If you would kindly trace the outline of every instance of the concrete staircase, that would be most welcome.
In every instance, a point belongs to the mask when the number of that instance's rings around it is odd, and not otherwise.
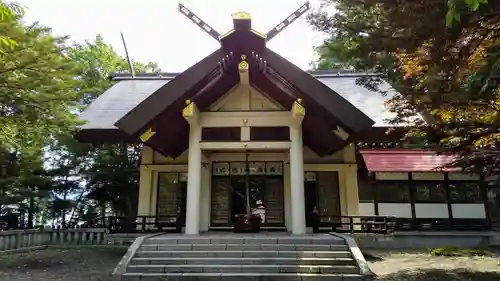
[[[131,254],[120,280],[127,281],[161,281],[217,280],[231,281],[236,280],[254,281],[258,280],[309,281],[323,280],[336,281],[353,281],[364,280],[357,263],[344,239],[325,234],[298,236],[285,235],[269,234],[240,235],[230,234],[214,234],[197,236],[169,235],[163,235],[144,239],[135,253]]]

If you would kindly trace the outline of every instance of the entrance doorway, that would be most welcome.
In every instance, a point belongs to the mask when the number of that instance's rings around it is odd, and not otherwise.
[[[178,216],[178,214],[186,214],[187,190],[187,173],[169,172],[163,172],[158,174],[157,203],[157,213],[156,223],[166,227],[171,227],[176,226],[176,220],[182,217],[181,226],[185,226],[185,215]]]
[[[261,215],[263,227],[283,227],[285,222],[284,219],[284,197],[283,174],[283,162],[248,162],[248,168],[246,162],[217,162],[213,164],[212,179],[211,226],[231,226],[236,215],[246,213],[247,199],[246,185],[248,180],[250,209],[253,213],[257,213]]]
[[[488,211],[489,212],[488,216],[490,220],[491,226],[493,229],[498,230],[500,229],[500,185],[494,184],[492,184],[487,186],[487,195],[488,203],[487,201]]]
[[[313,227],[313,211],[315,206],[319,212],[320,220],[320,226],[327,226],[329,227],[333,224],[339,223],[340,219],[339,218],[341,214],[339,189],[338,172],[334,171],[327,171],[323,172],[306,172],[304,176],[305,181],[304,188],[305,201],[306,223],[308,227]]]

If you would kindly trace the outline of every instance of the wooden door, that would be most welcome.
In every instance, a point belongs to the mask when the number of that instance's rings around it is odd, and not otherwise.
[[[266,213],[265,217],[266,217],[264,224],[268,226],[284,226],[284,198],[283,181],[282,177],[278,176],[265,176],[263,179],[263,203],[265,207]]]

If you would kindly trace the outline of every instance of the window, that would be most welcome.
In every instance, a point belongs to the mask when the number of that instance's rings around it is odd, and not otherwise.
[[[377,201],[381,203],[410,203],[409,182],[407,181],[376,181],[376,187]]]
[[[241,141],[241,131],[240,127],[205,127],[203,128],[202,129],[202,141],[211,141],[215,142],[220,141],[218,142],[229,141]]]
[[[290,139],[289,131],[289,127],[250,127],[250,137],[251,141],[289,141]]]
[[[373,202],[374,200],[374,192],[373,187],[371,184],[371,179],[367,178],[358,178],[358,191],[359,201],[362,202]]]
[[[451,196],[451,201],[455,203],[482,203],[484,202],[481,190],[480,182],[474,181],[449,181],[448,184],[450,190]]]
[[[446,190],[444,182],[423,181],[413,181],[414,202],[427,202],[442,203],[446,202]]]

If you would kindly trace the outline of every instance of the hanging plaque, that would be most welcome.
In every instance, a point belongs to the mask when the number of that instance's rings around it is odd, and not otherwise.
[[[244,162],[231,162],[230,167],[230,174],[233,175],[245,175],[246,173],[246,163]]]
[[[252,175],[262,175],[266,174],[266,168],[265,170],[266,164],[265,162],[250,162],[249,165],[249,173]]]
[[[282,168],[282,162],[267,162],[266,165],[266,174],[271,175],[280,175],[283,173]]]
[[[225,176],[230,174],[230,168],[229,163],[218,162],[214,162],[216,163],[213,163],[213,175],[220,176]]]

